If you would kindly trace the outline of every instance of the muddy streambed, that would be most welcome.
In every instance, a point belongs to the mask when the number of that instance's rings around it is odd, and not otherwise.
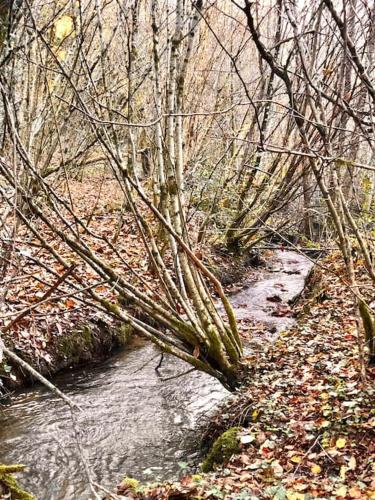
[[[216,381],[205,374],[193,372],[181,378],[163,381],[155,370],[159,354],[153,346],[136,341],[132,346],[115,355],[99,366],[82,369],[55,377],[54,382],[85,410],[77,417],[81,431],[80,438],[96,481],[109,489],[125,475],[144,480],[170,479],[177,476],[186,462],[197,460],[197,434],[201,422],[229,393]],[[67,405],[42,387],[36,386],[13,395],[13,404],[0,412],[0,463],[22,463],[28,465],[28,470],[19,481],[41,500],[89,499],[90,496]],[[270,269],[259,271],[259,279],[231,297],[239,319],[260,321],[266,324],[272,336],[290,326],[295,320],[286,314],[288,301],[297,295],[302,289],[311,264],[306,258],[292,251],[276,251]],[[185,371],[188,365],[167,355],[160,370],[161,377],[167,378]]]

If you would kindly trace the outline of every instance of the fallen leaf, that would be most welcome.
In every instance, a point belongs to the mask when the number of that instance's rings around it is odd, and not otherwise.
[[[362,495],[362,493],[359,487],[357,486],[353,486],[353,487],[349,489],[348,493],[351,498],[363,498]]]
[[[346,446],[346,442],[345,438],[339,438],[338,440],[337,438],[336,444],[336,448],[342,449],[343,448]]]
[[[74,306],[75,308],[76,303],[73,299],[69,298],[67,298],[65,302],[65,306],[69,309],[73,308]]]
[[[256,438],[252,435],[243,435],[245,436],[241,436],[240,441],[243,444],[248,444],[254,441],[255,439]]]
[[[67,15],[64,15],[55,21],[54,25],[55,31],[54,36],[57,41],[61,41],[62,40],[72,33],[74,29],[74,23],[72,17],[71,17]]]
[[[305,494],[294,492],[287,492],[287,499],[290,500],[305,500]]]
[[[315,464],[311,466],[311,472],[316,475],[316,474],[320,474],[321,472],[321,467],[317,464]]]

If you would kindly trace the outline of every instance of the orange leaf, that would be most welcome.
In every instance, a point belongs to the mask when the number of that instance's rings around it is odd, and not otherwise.
[[[76,302],[73,299],[69,298],[65,301],[65,304],[68,309],[74,308],[76,306]]]

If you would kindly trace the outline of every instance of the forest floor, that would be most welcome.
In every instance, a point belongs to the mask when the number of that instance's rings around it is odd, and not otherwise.
[[[353,298],[349,289],[343,285],[344,267],[338,255],[332,255],[321,261],[322,268],[315,271],[313,280],[319,284],[298,304],[299,318],[296,326],[280,336],[279,340],[249,360],[253,366],[249,381],[234,400],[219,410],[206,431],[206,437],[211,441],[226,429],[239,425],[240,451],[232,455],[229,461],[212,473],[182,477],[178,483],[146,486],[135,491],[125,483],[119,486],[118,493],[133,498],[153,500],[194,498],[201,499],[247,499],[306,500],[311,498],[328,499],[375,499],[375,434],[374,389],[375,368],[367,368],[364,374],[358,347],[358,332]],[[361,263],[357,262],[359,273]]]
[[[77,294],[77,283],[70,273],[60,284],[60,277],[64,275],[65,269],[29,230],[22,226],[18,229],[17,240],[11,248],[10,259],[0,289],[0,309],[4,342],[43,374],[52,374],[62,369],[91,361],[100,360],[114,348],[126,340],[127,334],[121,331],[111,316],[97,308],[81,294]],[[96,253],[137,285],[143,280],[152,283],[146,252],[140,242],[133,216],[122,209],[123,194],[116,181],[104,175],[91,176],[82,182],[70,180],[69,192],[62,186],[59,191],[61,196],[72,203],[76,214],[91,231],[84,235],[85,240]],[[87,288],[91,287],[104,298],[114,301],[118,298],[112,288],[101,281],[100,277],[82,262],[74,268],[74,274],[79,277]],[[74,264],[77,259],[66,244],[44,226],[30,219],[45,241],[69,263]],[[0,375],[6,385],[21,385],[29,377],[15,366],[2,365]],[[114,239],[119,229],[119,238]],[[70,214],[64,214],[68,219]]]

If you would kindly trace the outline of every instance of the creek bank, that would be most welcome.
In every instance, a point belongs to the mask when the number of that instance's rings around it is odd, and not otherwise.
[[[84,410],[76,415],[81,435],[81,442],[96,480],[106,488],[113,486],[120,473],[134,476],[143,482],[150,479],[163,480],[180,476],[182,463],[199,461],[195,444],[197,431],[203,419],[228,393],[218,381],[201,372],[193,372],[183,378],[173,378],[190,368],[172,356],[165,356],[159,374],[154,370],[160,359],[160,353],[151,344],[134,337],[127,348],[118,352],[100,364],[57,375],[54,380],[55,385]],[[72,426],[69,407],[57,397],[42,386],[35,386],[31,388],[26,388],[12,395],[13,405],[4,408],[0,414],[0,463],[25,463],[28,467],[20,476],[20,484],[38,498],[52,500],[87,500],[92,497],[77,446],[75,433]]]
[[[68,247],[62,240],[54,238],[44,224],[38,225],[38,232],[47,243],[46,247],[30,244],[30,231],[22,223],[18,229],[13,261],[10,267],[6,266],[7,276],[0,285],[1,294],[0,313],[9,329],[2,337],[6,346],[46,376],[51,377],[59,372],[91,363],[101,362],[123,344],[116,322],[108,315],[85,302],[80,301],[74,279],[69,276],[60,282],[66,271],[47,248],[49,246],[62,256],[72,256]],[[70,179],[69,190],[77,218],[87,221],[93,233],[86,235],[85,242],[98,256],[103,254],[103,238],[111,237],[117,232],[120,213],[122,222],[121,236],[116,243],[116,250],[106,254],[105,258],[115,268],[122,269],[124,279],[134,280],[132,268],[136,268],[145,280],[149,280],[147,251],[135,237],[138,233],[137,224],[131,212],[122,213],[123,193],[118,182],[100,173],[89,172],[83,181]],[[78,266],[75,270],[88,288],[94,287],[97,293],[107,300],[115,302],[118,297],[112,286],[98,285],[98,276],[78,258]],[[29,376],[9,363],[4,363],[0,375],[0,399],[2,388],[23,387],[31,382]],[[89,328],[93,334],[87,343],[79,343],[80,355],[73,355],[65,353],[69,346],[61,346],[61,340],[73,336],[77,342],[75,331]],[[123,259],[127,260],[128,268],[123,269]],[[44,294],[48,294],[48,300],[43,300]],[[65,196],[63,188],[59,195]]]
[[[356,306],[349,288],[344,287],[341,280],[345,275],[345,266],[338,254],[333,254],[321,261],[324,271],[315,271],[310,278],[310,291],[304,295],[297,306],[298,320],[287,332],[282,332],[277,340],[258,353],[248,382],[234,399],[223,404],[211,420],[206,433],[206,444],[210,443],[225,430],[234,426],[241,428],[242,439],[239,453],[235,453],[213,473],[184,477],[178,482],[171,482],[146,489],[131,498],[148,499],[192,498],[236,500],[242,499],[307,500],[314,498],[328,498],[336,500],[375,498],[375,416],[373,406],[375,394],[375,370],[367,366],[366,379],[361,378],[362,363],[358,350]],[[370,283],[363,282],[369,301],[373,300]]]
[[[246,282],[256,279],[256,272],[262,268],[266,270],[268,259],[272,259],[272,252],[249,251],[245,251],[241,253],[230,251],[225,245],[215,245],[204,260],[205,265],[214,273],[224,287],[234,285],[238,286]]]
[[[13,341],[9,335],[4,339],[8,346],[13,346],[12,350],[28,363],[41,374],[49,378],[60,372],[78,368],[83,365],[100,363],[117,349],[125,346],[129,341],[133,333],[127,326],[116,324],[111,324],[99,318],[99,320],[88,320],[66,332],[62,332],[60,336],[55,336],[48,346],[48,350],[40,353],[40,357],[36,357],[14,345]],[[3,387],[4,397],[8,391],[26,386],[35,382],[28,372],[23,371],[18,365],[10,363],[5,358],[0,365],[0,394]]]

